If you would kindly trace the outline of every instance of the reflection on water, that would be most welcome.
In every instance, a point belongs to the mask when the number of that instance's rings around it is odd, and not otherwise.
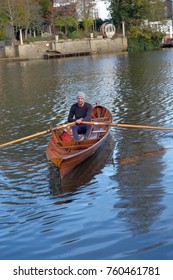
[[[173,210],[172,173],[173,160],[172,139],[172,132],[136,129],[125,129],[112,127],[110,136],[106,145],[99,151],[76,168],[61,183],[57,169],[46,159],[45,150],[51,135],[44,135],[10,146],[4,147],[0,152],[0,220],[1,226],[0,237],[0,244],[1,248],[0,259],[173,259],[173,254],[171,249],[173,241],[172,234],[172,214]],[[114,122],[160,126],[172,126],[173,112],[173,92],[172,88],[173,60],[173,50],[167,52],[162,51],[131,54],[124,53],[116,55],[100,56],[92,56],[54,60],[44,60],[8,63],[4,62],[0,64],[0,130],[0,143],[2,143],[48,129],[67,121],[68,110],[76,98],[76,92],[80,90],[85,92],[88,101],[106,106],[112,112]]]
[[[161,149],[149,152],[145,152],[139,155],[129,157],[121,158],[119,162],[121,163],[119,164],[127,164],[131,162],[136,162],[141,160],[142,158],[147,157],[152,157],[157,154],[159,153],[163,153],[164,149],[165,148],[159,148]]]
[[[154,132],[139,130],[128,130],[121,129],[117,137],[116,156],[116,161],[118,161],[115,174],[112,178],[118,182],[118,191],[120,199],[113,206],[118,209],[117,216],[127,222],[128,228],[135,234],[150,232],[150,227],[155,220],[160,216],[165,207],[162,203],[162,198],[164,194],[164,189],[161,183],[162,181],[164,165],[162,158],[166,150],[157,142]],[[128,139],[128,145],[126,144]]]

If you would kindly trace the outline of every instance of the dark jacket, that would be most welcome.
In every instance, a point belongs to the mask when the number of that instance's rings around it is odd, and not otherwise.
[[[70,109],[68,118],[68,122],[73,122],[77,120],[78,119],[83,118],[84,121],[91,121],[92,113],[92,105],[86,102],[85,102],[83,107],[79,107],[78,104],[78,103],[73,104]]]

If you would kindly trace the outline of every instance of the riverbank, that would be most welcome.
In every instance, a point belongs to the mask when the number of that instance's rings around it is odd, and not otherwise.
[[[5,46],[0,48],[0,60],[9,59],[7,60],[22,59],[41,59],[45,58],[45,54],[52,51],[61,53],[60,57],[64,57],[67,53],[72,56],[78,53],[100,54],[122,52],[127,51],[127,38],[122,36],[114,39],[106,38],[100,38],[100,35],[99,38],[87,38],[80,40],[79,39],[73,40],[67,39],[69,40],[58,40],[49,42],[47,41],[36,42],[32,43],[14,46]]]

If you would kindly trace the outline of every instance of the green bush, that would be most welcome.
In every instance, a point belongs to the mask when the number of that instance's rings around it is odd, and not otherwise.
[[[45,41],[51,41],[52,39],[52,37],[46,37],[39,36],[35,37],[28,37],[27,39],[23,38],[23,42],[26,44],[31,43]]]
[[[6,38],[6,36],[4,30],[0,29],[0,40],[5,40]]]
[[[148,27],[148,26],[141,28],[137,26],[134,26],[129,30],[128,35],[128,51],[142,51],[160,49],[162,39],[164,35],[163,33],[152,29],[153,28]]]
[[[66,39],[67,38],[64,32],[60,32],[58,33],[59,39]]]
[[[70,33],[68,33],[68,38],[73,39],[81,39],[86,37],[86,32],[84,30],[80,30],[78,31],[74,31]]]
[[[70,39],[74,39],[81,38],[81,33],[77,31],[73,31],[73,32],[68,34],[68,36]]]

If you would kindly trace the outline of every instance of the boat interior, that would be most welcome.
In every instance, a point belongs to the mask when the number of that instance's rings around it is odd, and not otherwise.
[[[58,149],[58,153],[67,154],[72,154],[77,153],[80,151],[88,148],[99,141],[101,139],[102,139],[107,132],[109,127],[108,125],[92,125],[91,130],[91,132],[89,138],[84,140],[84,135],[82,134],[79,141],[74,141],[73,138],[72,131],[70,127],[65,128],[64,130],[62,129],[53,131],[53,136],[55,146],[56,144],[56,149]],[[108,120],[107,116],[106,118],[97,118],[97,122],[109,121]],[[96,118],[95,120],[92,121],[96,121]]]

